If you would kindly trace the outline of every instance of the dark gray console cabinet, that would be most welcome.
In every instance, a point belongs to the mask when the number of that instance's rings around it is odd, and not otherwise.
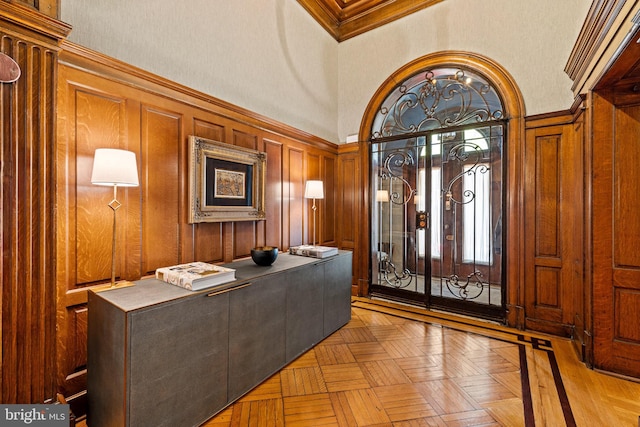
[[[339,255],[324,260],[281,254],[271,267],[258,267],[249,259],[225,265],[236,269],[236,281],[197,292],[192,292],[152,279],[137,281],[136,286],[89,294],[88,391],[89,408],[88,423],[91,427],[112,426],[197,426],[246,393],[350,320],[351,252],[340,251]]]

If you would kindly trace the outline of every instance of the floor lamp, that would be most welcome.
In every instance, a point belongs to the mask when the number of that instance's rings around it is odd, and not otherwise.
[[[102,148],[95,151],[91,181],[93,185],[108,186],[113,186],[113,199],[107,204],[113,211],[112,249],[111,272],[111,281],[110,286],[98,290],[112,289],[116,287],[115,276],[116,254],[116,211],[122,205],[117,199],[117,190],[118,186],[125,187],[137,187],[139,184],[135,152],[123,150]],[[118,286],[130,286],[134,284],[128,281],[123,283],[118,283]]]
[[[313,200],[312,206],[313,214],[313,241],[312,245],[315,246],[316,241],[315,237],[316,229],[316,199],[323,199],[324,195],[323,182],[319,180],[310,180],[306,182],[304,198],[309,199]]]

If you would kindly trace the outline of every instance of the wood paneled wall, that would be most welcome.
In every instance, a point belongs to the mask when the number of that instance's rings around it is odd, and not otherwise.
[[[583,175],[584,154],[581,121],[571,113],[551,117],[529,118],[526,123],[524,174],[525,232],[525,264],[524,281],[526,328],[568,337],[573,336],[576,317],[583,319],[582,299],[583,289],[584,182]]]
[[[246,256],[253,245],[274,244],[282,248],[310,241],[310,201],[301,198],[306,179],[324,179],[327,198],[318,201],[318,241],[354,251],[354,293],[368,288],[368,154],[364,143],[338,146],[74,45],[62,43],[71,28],[47,16],[14,2],[0,1],[0,50],[17,60],[23,74],[16,83],[0,85],[2,131],[1,234],[2,267],[1,318],[2,366],[0,371],[3,403],[45,402],[61,390],[67,396],[84,391],[86,370],[87,288],[110,279],[111,190],[89,184],[94,149],[100,147],[126,148],[137,152],[141,187],[119,190],[117,277],[136,280],[162,265],[197,259],[222,263]],[[640,302],[638,249],[637,146],[640,118],[636,73],[629,73],[629,83],[616,71],[604,79],[610,85],[588,96],[586,113],[527,118],[525,138],[523,117],[515,117],[509,144],[509,183],[516,189],[507,196],[511,219],[509,245],[514,251],[509,260],[509,324],[573,337],[587,362],[598,368],[640,377],[640,334],[636,320]],[[267,152],[266,221],[254,222],[187,224],[187,136],[191,134]],[[637,51],[630,52],[627,63],[636,65]],[[55,0],[37,5],[58,5]]]
[[[250,256],[250,248],[260,245],[274,245],[285,251],[290,246],[309,242],[311,238],[311,201],[303,198],[305,180],[322,179],[325,185],[325,198],[318,201],[316,240],[325,245],[337,245],[336,222],[338,171],[338,149],[336,145],[190,90],[71,44],[63,44],[58,88],[57,193],[57,285],[60,298],[58,306],[58,382],[68,396],[85,389],[86,355],[86,289],[110,279],[112,210],[107,206],[113,195],[112,188],[91,185],[90,180],[94,150],[103,147],[128,149],[137,153],[140,181],[139,188],[118,188],[118,199],[123,205],[117,212],[117,279],[135,280],[154,273],[156,268],[195,260],[216,263],[227,262]],[[266,221],[188,224],[188,135],[194,135],[267,153]]]
[[[0,83],[0,101],[2,179],[0,191],[1,213],[1,227],[0,234],[2,258],[0,270],[2,276],[1,307],[1,321],[2,361],[1,365],[2,403],[18,403],[41,402],[55,395],[55,331],[55,226],[54,222],[55,172],[55,82],[59,41],[69,33],[69,27],[57,21],[45,19],[31,9],[17,5],[0,2],[0,50],[14,59],[21,67],[21,76],[15,83]]]

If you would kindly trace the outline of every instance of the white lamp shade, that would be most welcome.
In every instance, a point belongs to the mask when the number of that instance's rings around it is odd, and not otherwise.
[[[324,199],[324,195],[323,182],[319,180],[310,180],[306,182],[304,198],[320,199]]]
[[[139,185],[137,165],[135,153],[127,150],[102,148],[95,151],[91,181],[94,185],[135,187]]]

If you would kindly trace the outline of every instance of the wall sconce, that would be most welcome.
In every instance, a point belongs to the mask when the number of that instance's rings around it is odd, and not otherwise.
[[[310,180],[306,182],[305,188],[305,192],[304,197],[307,199],[313,199],[312,207],[313,213],[313,241],[312,245],[315,246],[316,241],[315,237],[316,227],[316,212],[317,208],[315,203],[316,199],[323,199],[324,195],[323,182],[319,180]]]
[[[108,186],[113,186],[113,199],[107,204],[113,211],[112,249],[111,282],[109,287],[102,289],[98,288],[97,291],[101,290],[112,289],[116,287],[115,277],[116,251],[116,211],[122,205],[117,199],[117,187],[137,187],[139,184],[135,152],[123,150],[102,148],[95,151],[91,181],[93,185]],[[121,282],[117,286],[130,286],[134,283],[128,282]]]

